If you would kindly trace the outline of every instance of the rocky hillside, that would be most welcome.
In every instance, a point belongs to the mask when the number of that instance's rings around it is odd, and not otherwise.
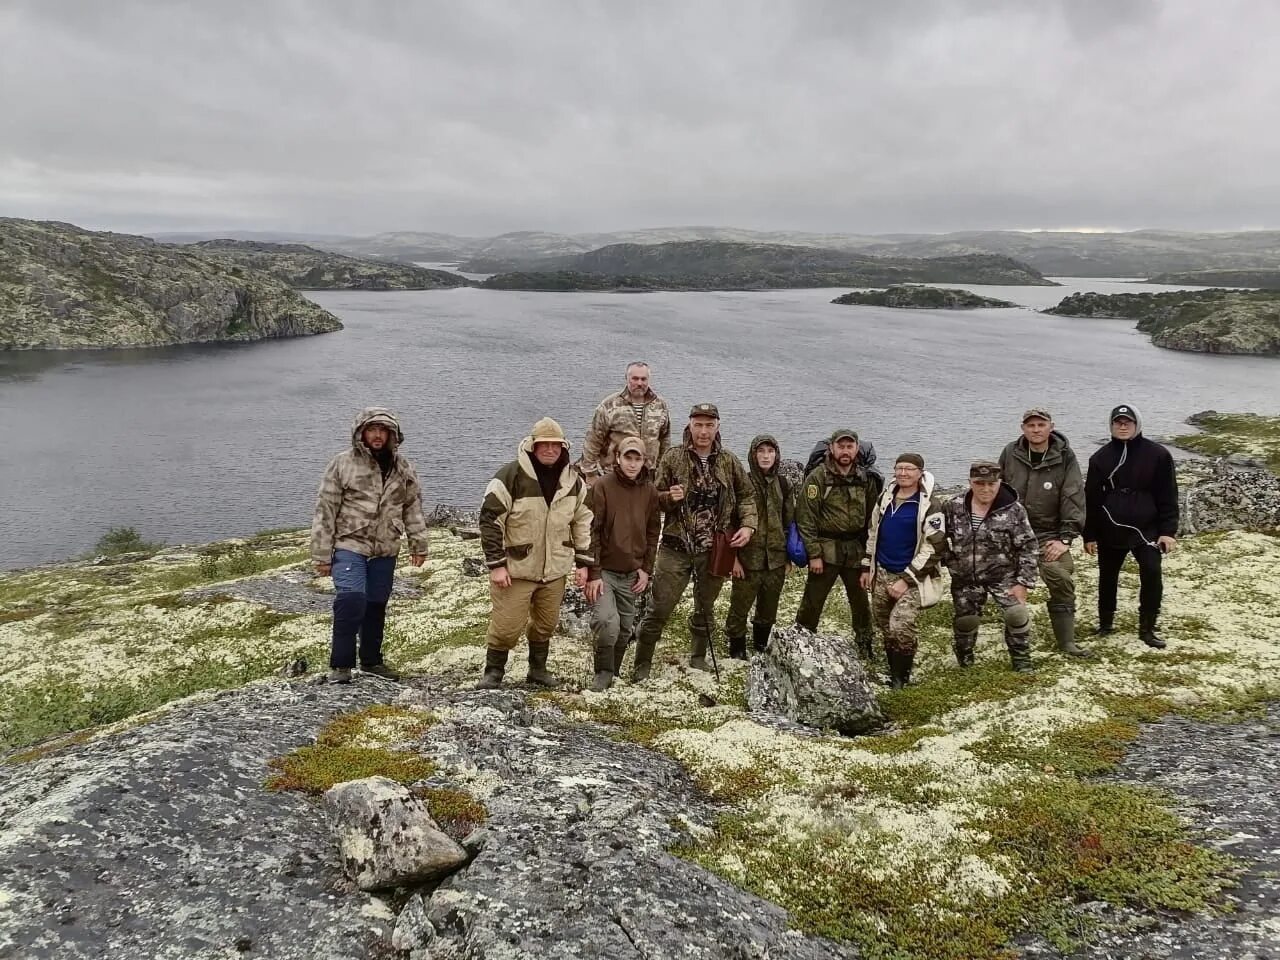
[[[1160,274],[1149,279],[1148,283],[1159,284],[1171,284],[1229,288],[1233,287],[1280,290],[1280,269],[1243,269],[1239,270],[1210,270],[1177,272]]]
[[[875,258],[834,250],[783,245],[693,241],[649,245],[621,243],[571,257],[549,259],[520,273],[521,280],[499,273],[484,285],[504,289],[600,289],[633,286],[644,289],[692,290],[709,289],[723,290],[852,286],[874,287],[906,282],[954,282],[1023,285],[1053,285],[1035,269],[1007,258],[977,255],[931,259]],[[484,273],[505,265],[497,261],[474,260],[464,265],[465,269]],[[561,275],[555,287],[547,287],[529,277],[543,271]],[[517,282],[538,284],[531,287],[516,287]],[[574,282],[591,286],[567,286]]]
[[[966,290],[912,285],[895,285],[882,290],[858,291],[845,294],[832,300],[832,304],[851,305],[863,305],[907,309],[954,309],[1005,308],[1016,307],[1014,303],[978,295]]]
[[[245,341],[325,333],[343,328],[338,319],[271,275],[130,235],[93,232],[63,223],[0,219],[0,349],[62,349],[140,347],[219,341]]]
[[[184,249],[228,266],[266,272],[298,290],[428,290],[471,286],[470,281],[454,273],[397,263],[351,257],[299,244],[284,244],[253,241],[219,239],[195,243]]]
[[[1045,312],[1064,316],[1125,318],[1137,320],[1137,329],[1150,333],[1153,344],[1173,349],[1209,353],[1280,355],[1280,292],[1213,290],[1109,295],[1086,293],[1071,295]]]

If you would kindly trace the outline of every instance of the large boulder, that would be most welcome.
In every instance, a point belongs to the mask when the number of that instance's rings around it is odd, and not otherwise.
[[[361,890],[371,890],[430,881],[446,876],[467,861],[467,853],[457,842],[439,830],[423,802],[398,783],[382,776],[338,783],[324,794],[327,819],[336,836],[344,869]]]
[[[767,715],[779,715],[797,723],[819,729],[833,729],[847,735],[863,734],[883,726],[885,721],[877,702],[874,681],[856,655],[853,639],[827,634],[813,633],[798,625],[775,630],[767,649],[752,660],[749,670],[747,696],[749,709]]]

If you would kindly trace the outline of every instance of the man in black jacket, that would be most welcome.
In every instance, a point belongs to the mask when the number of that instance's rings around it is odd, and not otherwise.
[[[1086,516],[1083,534],[1086,552],[1099,558],[1098,622],[1097,635],[1112,633],[1120,568],[1131,551],[1138,564],[1140,577],[1139,635],[1144,644],[1163,649],[1167,644],[1155,631],[1163,593],[1161,557],[1175,548],[1179,516],[1177,483],[1173,459],[1165,447],[1142,436],[1140,415],[1132,405],[1122,404],[1110,411],[1111,440],[1090,457],[1085,487]]]

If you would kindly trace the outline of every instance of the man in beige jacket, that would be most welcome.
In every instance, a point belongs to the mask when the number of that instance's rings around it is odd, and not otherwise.
[[[397,450],[404,438],[397,417],[387,408],[371,407],[359,412],[352,427],[351,448],[335,456],[329,463],[321,483],[315,507],[311,535],[311,559],[319,576],[333,576],[335,588],[329,682],[349,683],[356,660],[358,636],[361,670],[393,680],[399,676],[384,663],[381,650],[387,610],[401,538],[408,537],[412,564],[420,567],[428,551],[428,534],[421,503],[421,491],[415,470]]]
[[[566,582],[571,572],[580,588],[586,585],[591,561],[591,512],[586,502],[588,489],[580,473],[569,464],[569,443],[557,421],[543,417],[521,443],[515,460],[503,466],[488,484],[480,513],[481,540],[490,576],[491,609],[485,668],[479,689],[496,689],[502,683],[509,652],[519,641],[522,630],[526,630],[529,647],[528,681],[551,688],[558,684],[547,668],[550,638],[557,625]]]

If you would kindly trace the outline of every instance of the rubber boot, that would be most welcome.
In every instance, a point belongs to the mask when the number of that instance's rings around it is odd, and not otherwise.
[[[642,682],[650,677],[652,660],[654,653],[654,644],[637,641],[635,657],[633,667],[632,682]]]
[[[503,679],[509,651],[486,648],[486,657],[485,668],[482,678],[477,685],[477,689],[498,689],[501,685]]]
[[[1031,658],[1029,637],[1027,633],[1016,634],[1006,631],[1006,642],[1010,657],[1012,671],[1022,673],[1033,672],[1034,669]]]
[[[387,608],[387,602],[376,603],[369,600],[366,605],[360,629],[359,644],[359,657],[361,669],[366,672],[376,672],[373,668],[383,663],[382,646],[385,630],[385,623]]]
[[[975,662],[975,655],[974,651],[977,639],[977,631],[969,633],[955,632],[953,636],[953,649],[959,666],[963,668],[972,667]]]
[[[707,672],[711,672],[712,668],[708,663],[705,656],[690,656],[688,664],[691,669],[695,669]]]
[[[559,687],[559,682],[546,668],[550,644],[546,643],[529,645],[527,682],[553,689]]]
[[[1074,610],[1069,607],[1050,606],[1048,610],[1057,650],[1065,655],[1083,658],[1092,657],[1092,652],[1077,645],[1074,638],[1074,627],[1075,621]]]
[[[600,645],[595,648],[594,665],[595,676],[590,687],[591,692],[599,693],[604,692],[612,684],[614,673],[613,667],[614,661],[614,645]]]
[[[865,665],[869,666],[872,664],[874,656],[874,636],[871,630],[857,630],[855,637],[858,655]]]
[[[692,638],[691,654],[688,662],[689,668],[710,672],[712,668],[707,662],[707,640],[694,634]]]
[[[747,650],[747,642],[745,637],[728,637],[729,654],[730,658],[744,661],[748,659]]]
[[[1100,611],[1098,617],[1098,624],[1093,631],[1094,636],[1105,636],[1114,633],[1114,611]]]
[[[753,649],[757,652],[763,652],[767,647],[771,635],[773,624],[767,623],[753,622],[752,627],[753,634],[752,639],[752,643]]]
[[[1139,612],[1139,639],[1146,645],[1155,649],[1165,649],[1167,645],[1166,641],[1156,633],[1157,615]]]
[[[901,689],[909,684],[914,660],[914,652],[894,651],[887,651],[886,656],[889,664],[890,682],[891,689]]]
[[[615,644],[613,648],[613,653],[612,672],[616,678],[622,676],[622,669],[628,645],[620,639]]]

